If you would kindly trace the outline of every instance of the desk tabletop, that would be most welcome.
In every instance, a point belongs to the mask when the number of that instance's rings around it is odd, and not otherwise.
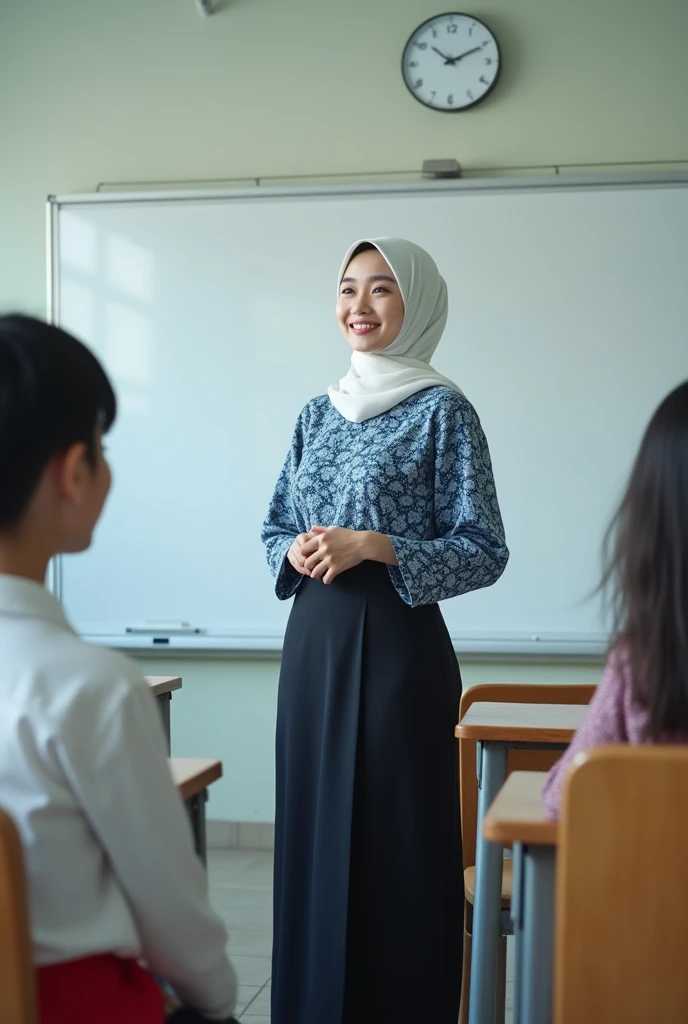
[[[221,778],[223,773],[222,762],[216,759],[200,758],[179,758],[175,757],[168,760],[172,776],[182,798],[186,800],[198,794],[213,782]]]
[[[468,710],[455,729],[455,735],[460,739],[483,741],[492,741],[569,744],[587,711],[587,705],[540,704],[489,702],[475,702]]]
[[[558,823],[550,820],[545,813],[542,798],[542,789],[547,776],[546,772],[515,771],[507,779],[485,816],[483,824],[483,834],[485,839],[505,845],[519,842],[534,845],[556,845],[558,837]]]
[[[177,676],[172,677],[168,676],[146,676],[144,677],[155,697],[180,689],[182,686],[182,678]]]

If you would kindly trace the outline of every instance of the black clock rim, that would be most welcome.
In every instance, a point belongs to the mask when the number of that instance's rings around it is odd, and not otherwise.
[[[498,39],[488,24],[481,19],[469,13],[455,11],[440,12],[425,20],[416,27],[408,38],[403,50],[401,60],[401,73],[403,83],[414,100],[426,109],[439,114],[448,114],[452,115],[464,113],[483,103],[493,91],[500,78],[502,67],[502,54]],[[429,105],[419,98],[409,85],[404,74],[404,62],[407,51],[413,38],[421,29],[440,18],[457,17],[470,18],[488,31],[494,40],[498,56],[498,63],[497,72],[493,81],[483,95],[478,99],[466,105],[452,109],[442,109]]]

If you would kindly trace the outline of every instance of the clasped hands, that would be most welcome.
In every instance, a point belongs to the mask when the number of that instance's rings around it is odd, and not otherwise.
[[[298,573],[329,584],[340,574],[367,560],[376,561],[393,566],[399,565],[390,536],[381,533],[365,530],[359,531],[333,526],[327,528],[315,525],[309,532],[298,535],[292,544],[287,554],[288,561]]]
[[[366,553],[366,531],[356,531],[335,526],[327,528],[314,525],[309,532],[298,535],[286,555],[293,568],[300,574],[321,580],[326,584],[331,583],[337,575],[358,565],[368,557]]]

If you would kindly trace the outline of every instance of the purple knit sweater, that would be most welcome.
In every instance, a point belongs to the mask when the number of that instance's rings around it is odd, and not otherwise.
[[[584,719],[567,750],[549,772],[543,791],[543,800],[547,815],[554,820],[559,819],[563,783],[568,768],[578,753],[598,745],[619,743],[642,744],[648,742],[643,736],[647,715],[646,711],[632,701],[628,665],[622,649],[616,648],[609,655],[602,679],[590,703]],[[664,738],[662,742],[688,744],[688,735],[683,733]]]

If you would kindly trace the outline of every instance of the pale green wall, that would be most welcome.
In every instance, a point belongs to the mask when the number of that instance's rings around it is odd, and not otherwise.
[[[174,753],[180,755],[217,756],[223,760],[224,779],[212,787],[208,813],[210,818],[244,821],[271,821],[273,816],[273,748],[278,666],[277,660],[203,661],[188,659],[145,659],[139,662],[144,673],[179,674],[183,679],[183,690],[174,693],[172,704],[172,741]],[[597,682],[600,673],[599,666],[535,664],[461,663],[464,686],[482,682]]]
[[[403,170],[417,169],[424,158],[454,156],[470,169],[528,165],[688,161],[688,60],[688,3],[684,0],[581,0],[475,0],[466,7],[493,27],[503,46],[504,74],[498,90],[483,108],[455,117],[425,111],[408,96],[399,76],[400,54],[407,36],[420,21],[452,5],[421,0],[214,0],[221,13],[201,20],[192,0],[38,0],[25,4],[0,0],[0,308],[15,306],[41,313],[44,309],[44,201],[46,194],[91,190],[101,181],[138,181]],[[185,685],[173,702],[174,749],[179,753],[222,756],[226,780],[213,789],[210,816],[239,820],[270,820],[272,813],[272,745],[277,669],[276,661],[166,661],[144,662],[146,671],[181,672]],[[464,680],[595,680],[597,668],[532,665],[463,664]]]

